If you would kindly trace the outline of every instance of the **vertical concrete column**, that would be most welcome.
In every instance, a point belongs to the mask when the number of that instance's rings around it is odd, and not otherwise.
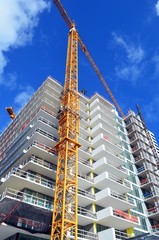
[[[127,234],[129,238],[134,237],[135,236],[134,229],[133,228],[130,228],[126,229]],[[131,214],[129,209],[128,212],[130,214]]]
[[[97,225],[95,221],[93,224],[93,232],[96,233],[97,233]],[[96,213],[96,204],[94,203],[92,203],[92,209],[93,213]],[[93,185],[91,188],[92,195],[93,194],[95,194],[95,189]],[[90,174],[91,179],[95,178],[94,177],[94,173],[92,170]],[[93,160],[94,159],[90,158],[90,163],[91,167],[93,164]]]

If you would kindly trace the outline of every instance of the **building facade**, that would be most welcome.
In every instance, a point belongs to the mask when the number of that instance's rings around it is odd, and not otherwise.
[[[151,144],[153,147],[155,157],[157,162],[159,162],[159,147],[154,134],[150,131],[149,132],[149,138],[151,142]]]
[[[147,136],[146,130],[139,116],[134,113],[133,111],[129,111],[128,115],[125,119],[126,128],[127,130],[131,148],[132,148],[132,153],[134,158],[141,189],[142,191],[143,199],[145,203],[150,224],[150,228],[152,232],[157,234],[159,230],[159,206],[158,202],[159,194],[159,189],[158,185],[159,181],[158,168],[158,159],[157,154],[158,154],[157,150],[158,148],[157,143],[155,139],[154,134],[149,131],[149,135]]]
[[[144,132],[138,135],[139,129],[131,133],[134,126],[142,125],[131,112],[126,116],[124,120],[119,117],[113,105],[97,93],[89,98],[80,93],[80,127],[79,142],[81,146],[79,149],[78,198],[78,239],[93,240],[115,240],[122,240],[150,232],[157,232],[158,218],[158,209],[154,213],[154,209],[157,205],[158,188],[157,186],[158,176],[154,171],[156,164],[151,152],[147,150],[148,144]],[[0,149],[0,226],[1,240],[37,240],[50,239],[51,220],[52,216],[56,174],[57,156],[53,146],[58,142],[58,121],[57,117],[60,107],[61,94],[63,90],[62,85],[49,76],[46,80],[3,133],[1,134],[0,139],[1,144]],[[71,233],[68,233],[68,239],[71,239]],[[151,160],[149,161],[147,156],[148,152]],[[138,148],[142,144],[142,151]],[[153,171],[153,179],[151,177]]]

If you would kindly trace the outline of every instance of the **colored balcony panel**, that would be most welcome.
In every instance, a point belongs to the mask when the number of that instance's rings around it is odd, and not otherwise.
[[[105,226],[112,227],[113,227],[119,230],[125,230],[127,228],[136,227],[140,226],[139,218],[128,214],[119,210],[113,210],[113,208],[111,207],[109,207],[97,212],[97,219],[98,223],[99,223]]]

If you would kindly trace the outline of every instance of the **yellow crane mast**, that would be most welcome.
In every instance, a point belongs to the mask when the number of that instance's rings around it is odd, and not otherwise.
[[[78,84],[78,43],[88,59],[99,78],[103,84],[108,94],[112,100],[123,118],[124,114],[121,109],[104,79],[99,70],[93,59],[86,46],[80,37],[73,23],[59,0],[54,0],[54,3],[65,21],[70,31],[68,38],[68,44],[66,66],[65,79],[64,90],[61,102],[61,112],[59,118],[59,135],[60,139],[55,147],[57,151],[58,155],[58,159],[56,177],[56,186],[54,198],[54,205],[52,222],[51,229],[51,240],[66,240],[72,238],[75,240],[77,240],[78,230],[78,149],[81,145],[78,143],[79,125],[80,121],[79,116],[79,107]]]
[[[61,102],[61,111],[59,114],[59,133],[60,141],[54,146],[57,150],[58,155],[58,159],[56,177],[56,186],[54,198],[54,203],[52,224],[51,231],[51,240],[61,240],[70,239],[70,235],[76,240],[77,240],[78,217],[77,213],[78,209],[78,149],[80,146],[79,142],[78,144],[79,126],[80,121],[79,116],[79,106],[78,83],[78,34],[75,28],[75,25],[73,24],[70,30],[68,38],[68,44],[66,66],[64,89]]]

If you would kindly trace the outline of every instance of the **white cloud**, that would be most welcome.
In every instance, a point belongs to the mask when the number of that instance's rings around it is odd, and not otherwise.
[[[1,11],[0,18],[0,84],[2,81],[1,79],[4,72],[4,69],[7,64],[8,60],[6,56],[6,53],[12,48],[14,48],[25,45],[32,40],[34,28],[37,26],[39,19],[39,14],[50,7],[50,3],[49,5],[46,0],[11,0],[0,0],[0,7]]]
[[[116,75],[122,79],[126,79],[132,81],[134,84],[136,81],[140,76],[141,72],[141,68],[136,65],[132,65],[126,66],[126,65],[122,67],[120,66],[121,67],[117,67],[115,68],[116,74]]]
[[[120,62],[119,63],[119,64],[115,69],[117,77],[122,78],[120,79],[131,81],[132,83],[136,83],[136,82],[139,78],[143,70],[143,61],[145,57],[145,52],[143,48],[140,45],[136,44],[129,40],[125,40],[125,38],[120,35],[119,36],[115,33],[112,33],[115,44],[121,47],[121,49],[123,49],[125,53],[125,57],[124,60],[119,57]]]
[[[131,42],[126,42],[122,36],[117,36],[116,33],[113,33],[113,36],[116,43],[122,47],[123,47],[126,52],[128,60],[131,62],[136,64],[141,62],[143,59],[145,54],[143,48],[140,46],[136,46]]]
[[[18,94],[17,95],[14,100],[14,103],[17,105],[18,109],[21,109],[29,100],[32,96],[34,92],[34,89],[30,86],[26,86],[28,87],[24,87],[26,88]]]
[[[1,50],[0,52],[0,76],[3,72],[3,70],[7,63],[7,61],[2,52]]]
[[[152,60],[154,64],[155,70],[155,76],[158,77],[159,75],[159,53],[157,53],[153,56]]]
[[[158,0],[155,6],[157,16],[159,16],[159,0]]]
[[[0,79],[0,84],[5,86],[6,87],[11,90],[15,89],[17,86],[17,77],[16,73],[7,73],[4,78],[3,74]]]
[[[159,96],[154,96],[151,102],[149,102],[146,106],[145,105],[143,109],[145,113],[145,115],[144,113],[146,121],[154,122],[159,121],[159,117],[158,119],[159,113],[159,108],[157,107],[159,104]]]

